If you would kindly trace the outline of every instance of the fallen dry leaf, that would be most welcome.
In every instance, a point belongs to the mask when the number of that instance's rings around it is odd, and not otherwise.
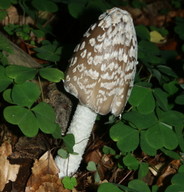
[[[15,181],[17,177],[17,175],[19,171],[20,165],[12,164],[10,164],[9,160],[7,158],[12,152],[12,148],[10,144],[11,143],[5,142],[1,145],[0,150],[0,191],[2,191],[7,183],[10,181]]]
[[[159,177],[157,181],[157,185],[160,187],[163,186],[164,181],[167,176],[171,175],[176,173],[180,165],[180,160],[172,160],[169,164],[164,170],[163,172]]]
[[[59,172],[58,168],[57,168],[51,153],[47,151],[39,160],[35,160],[35,162],[32,169],[32,174],[29,179],[26,187],[25,192],[66,192],[70,192],[70,190],[64,189],[63,185],[62,185],[60,180],[58,176],[58,172]]]
[[[23,25],[24,24],[32,24],[33,26],[34,22],[33,19],[30,17],[28,17],[20,16],[16,7],[15,6],[11,6],[5,11],[7,12],[7,16],[1,21],[2,25],[15,24]]]

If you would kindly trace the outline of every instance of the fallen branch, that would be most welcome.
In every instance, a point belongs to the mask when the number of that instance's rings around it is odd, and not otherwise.
[[[28,54],[7,38],[4,34],[0,32],[0,36],[1,42],[4,41],[8,46],[8,48],[12,51],[10,52],[4,51],[2,52],[5,57],[6,55],[9,64],[12,65],[19,65],[27,67],[36,68],[38,68],[42,66],[37,62]]]

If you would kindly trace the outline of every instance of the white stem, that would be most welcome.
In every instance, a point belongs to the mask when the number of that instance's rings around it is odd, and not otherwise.
[[[68,159],[64,159],[59,156],[56,156],[55,160],[56,164],[60,170],[59,177],[61,178],[65,176],[70,176],[74,173],[76,172],[79,167],[87,144],[92,131],[93,126],[96,119],[97,114],[90,109],[86,107],[79,104],[77,107],[71,123],[67,133],[71,133],[74,135],[75,139],[75,144],[73,148],[74,152],[78,153],[78,155],[74,155],[70,154]]]

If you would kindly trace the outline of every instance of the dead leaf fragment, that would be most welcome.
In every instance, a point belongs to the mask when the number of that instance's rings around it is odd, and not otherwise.
[[[161,44],[165,43],[166,42],[166,38],[161,35],[158,31],[151,31],[150,34],[150,41],[154,43]]]
[[[33,26],[34,22],[33,19],[30,17],[26,17],[19,15],[17,8],[15,6],[11,6],[5,11],[7,12],[7,16],[1,21],[2,25],[15,24],[23,25],[24,24],[32,24]]]
[[[58,176],[58,173],[59,171],[50,152],[47,151],[39,160],[35,160],[35,162],[32,169],[32,174],[29,179],[26,187],[25,192],[66,192],[70,192],[70,190],[64,189]]]
[[[164,170],[163,172],[159,177],[157,181],[157,185],[160,187],[164,185],[164,181],[167,176],[171,175],[176,173],[180,165],[180,160],[172,160],[169,164]]]
[[[20,165],[12,164],[10,164],[9,160],[7,158],[12,152],[12,148],[10,144],[11,143],[5,142],[1,145],[0,150],[0,191],[2,191],[7,183],[10,181],[15,181],[17,177],[17,175],[19,171]]]

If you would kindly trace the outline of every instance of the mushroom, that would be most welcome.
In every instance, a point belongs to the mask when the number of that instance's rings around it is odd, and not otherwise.
[[[64,160],[61,156],[56,156],[55,161],[60,170],[59,177],[70,176],[76,172],[79,167],[85,149],[93,127],[97,114],[104,115],[108,114],[110,112],[116,116],[118,116],[122,113],[130,94],[133,84],[136,69],[137,59],[137,40],[133,22],[130,14],[126,11],[115,7],[100,15],[97,22],[92,25],[83,36],[82,41],[76,47],[67,72],[64,84],[65,90],[79,99],[79,103],[77,107],[71,123],[67,133],[73,133],[75,140],[75,144],[73,148],[77,155],[70,154],[68,158]]]

